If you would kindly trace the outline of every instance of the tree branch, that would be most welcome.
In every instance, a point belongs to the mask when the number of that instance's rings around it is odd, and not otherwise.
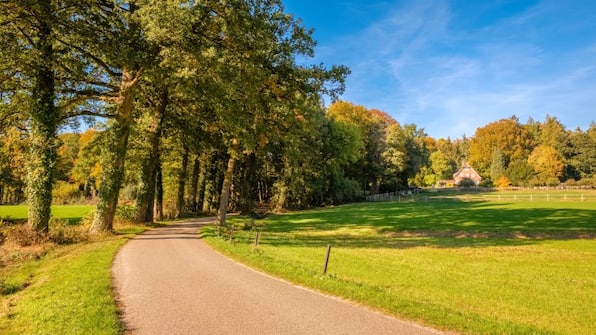
[[[72,44],[65,41],[57,37],[57,41],[80,52],[91,59],[99,66],[105,70],[109,75],[117,77],[121,76],[121,72],[113,70],[108,64],[98,57],[89,52],[83,48]]]

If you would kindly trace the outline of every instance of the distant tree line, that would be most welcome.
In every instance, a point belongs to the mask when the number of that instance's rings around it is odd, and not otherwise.
[[[264,207],[277,210],[336,204],[362,199],[365,195],[435,184],[448,179],[466,160],[485,178],[484,186],[528,185],[595,184],[596,154],[596,126],[593,122],[588,130],[567,130],[556,118],[548,116],[544,122],[529,121],[522,125],[516,117],[500,120],[479,128],[471,138],[435,140],[414,124],[400,124],[384,112],[338,100],[325,109],[322,96],[337,97],[343,90],[348,68],[299,65],[296,58],[313,56],[312,32],[284,11],[280,1],[251,0],[213,1],[146,0],[129,1],[67,0],[56,2],[0,2],[0,65],[2,72],[0,91],[0,203],[29,202],[29,224],[38,231],[48,230],[51,202],[90,202],[97,205],[92,232],[110,231],[118,203],[134,204],[137,222],[201,213],[217,213],[222,226],[228,209],[256,215]],[[80,122],[93,123],[82,132],[66,132],[68,124],[76,127]]]

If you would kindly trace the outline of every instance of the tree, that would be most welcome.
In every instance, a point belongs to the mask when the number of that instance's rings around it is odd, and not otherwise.
[[[497,182],[501,176],[504,176],[505,170],[505,159],[503,153],[499,148],[495,147],[493,150],[492,156],[492,160],[490,168],[490,172],[491,180],[495,181]]]
[[[139,8],[133,1],[122,7],[118,6],[124,13],[113,10],[108,15],[115,15],[121,20],[120,43],[131,47],[114,54],[107,54],[107,62],[119,66],[119,85],[116,98],[112,106],[115,117],[110,121],[109,128],[106,133],[106,144],[102,157],[102,173],[99,191],[99,198],[94,219],[90,229],[93,234],[112,230],[113,221],[118,203],[119,192],[124,176],[125,161],[131,127],[134,120],[134,107],[136,91],[144,70],[149,66],[151,55],[154,51],[146,42],[142,35],[142,30],[135,16],[135,11]],[[109,46],[106,50],[102,50],[103,54],[114,51]]]
[[[79,134],[75,133],[66,133],[58,135],[59,145],[57,155],[58,153],[58,158],[56,172],[56,176],[57,180],[67,181],[70,182],[71,180],[71,176],[74,165],[79,153]]]
[[[453,171],[453,168],[449,161],[447,157],[443,152],[439,150],[434,152],[430,154],[431,167],[432,171],[436,176],[437,180],[444,179],[449,179]]]
[[[12,91],[28,90],[30,94],[27,113],[29,120],[29,157],[27,161],[27,195],[29,206],[28,222],[31,227],[40,232],[47,231],[49,226],[51,198],[57,154],[57,145],[55,140],[60,119],[59,111],[55,105],[56,95],[56,83],[55,66],[58,57],[55,50],[54,29],[57,24],[59,11],[49,2],[30,2],[0,2],[0,35],[2,35],[2,58],[8,61],[2,73],[9,73],[14,76],[25,80],[13,80]]]
[[[562,174],[564,166],[563,162],[560,156],[553,147],[545,145],[540,145],[534,149],[528,159],[528,163],[535,171],[540,182],[546,184],[549,180],[558,179]]]
[[[135,31],[134,25],[124,19],[123,12],[133,12],[135,5],[102,1],[83,1],[65,0],[60,2],[6,1],[0,3],[0,25],[3,47],[0,58],[4,59],[2,73],[12,76],[7,90],[15,97],[24,91],[29,93],[28,99],[23,100],[28,112],[29,137],[31,157],[28,161],[28,179],[29,223],[35,230],[44,231],[48,229],[51,198],[57,154],[56,134],[58,126],[68,118],[82,115],[113,116],[119,117],[119,121],[126,121],[126,115],[105,107],[105,102],[110,100],[118,106],[130,111],[132,99],[128,93],[135,82],[135,75],[124,67],[122,60],[135,62],[139,59],[131,56],[130,49],[147,50],[138,43],[131,43],[135,34],[125,34]],[[110,161],[117,168],[120,164],[120,158]],[[103,216],[105,206],[99,206],[98,214]],[[114,85],[115,78],[121,79],[121,86]],[[11,98],[10,104],[23,102]],[[106,188],[110,183],[102,183]],[[121,94],[113,95],[114,90]]]
[[[348,173],[355,179],[361,181],[361,188],[364,190],[370,189],[370,193],[374,194],[379,192],[379,185],[384,174],[385,166],[385,162],[382,154],[385,148],[385,139],[388,126],[397,122],[387,114],[381,111],[373,109],[369,110],[363,106],[344,101],[337,101],[329,106],[328,111],[329,117],[341,122],[352,124],[358,129],[363,144],[359,159],[353,165]]]
[[[224,226],[227,212],[234,168],[241,155],[254,153],[261,141],[267,141],[271,134],[279,134],[286,130],[290,119],[296,117],[293,109],[287,107],[299,96],[329,93],[333,95],[343,88],[343,82],[346,71],[345,67],[333,67],[329,70],[319,66],[298,66],[295,61],[296,55],[312,56],[314,44],[310,32],[291,16],[284,13],[282,4],[278,1],[251,1],[247,2],[229,3],[230,7],[221,18],[226,28],[223,35],[226,48],[218,55],[226,66],[220,70],[227,84],[221,88],[226,99],[218,102],[214,109],[217,129],[221,131],[223,142],[227,147],[228,161],[223,180],[218,217],[219,226]],[[340,85],[326,89],[327,85]]]
[[[511,161],[518,159],[526,159],[531,151],[533,142],[530,135],[525,128],[520,125],[517,117],[513,117],[493,122],[483,127],[478,128],[474,136],[471,140],[469,152],[469,163],[482,175],[490,175],[490,168],[492,161],[492,156],[486,153],[492,153],[496,148],[502,152],[504,163],[503,167],[506,168]]]
[[[409,157],[406,144],[407,140],[405,133],[400,124],[395,124],[388,127],[387,134],[387,138],[386,147],[383,155],[387,162],[389,167],[388,170],[395,178],[396,189],[401,184],[403,185],[406,181],[400,178],[406,170],[408,166]]]
[[[142,122],[140,133],[143,134],[140,145],[145,154],[141,158],[140,168],[138,176],[139,180],[137,189],[136,202],[136,216],[135,220],[138,222],[153,222],[154,216],[154,204],[156,196],[157,184],[157,176],[160,163],[161,138],[169,99],[167,90],[163,89],[158,92],[156,101],[152,102],[150,108],[151,111],[145,115],[144,122]]]
[[[577,174],[576,178],[586,179],[593,178],[596,174],[596,123],[592,122],[589,128],[585,132],[580,129],[576,130],[570,134],[569,141],[568,157],[569,165],[575,172]]]
[[[97,131],[97,130],[91,128],[88,129],[79,136],[78,150],[77,157],[74,162],[70,178],[73,181],[77,182],[82,190],[85,197],[94,199],[95,197],[101,172],[100,159],[101,155],[102,137],[103,133]]]
[[[527,186],[534,177],[535,173],[532,167],[528,163],[527,159],[518,159],[511,162],[510,163],[506,170],[506,175],[510,181],[512,185],[517,186]]]

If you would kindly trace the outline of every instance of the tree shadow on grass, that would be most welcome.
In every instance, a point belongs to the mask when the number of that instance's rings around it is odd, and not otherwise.
[[[265,221],[266,227],[262,235],[260,243],[269,245],[324,246],[330,244],[335,246],[361,248],[408,248],[426,246],[445,248],[528,245],[551,239],[596,239],[596,210],[580,209],[571,206],[539,205],[529,208],[524,204],[478,201],[471,202],[459,201],[450,202],[406,203],[368,203],[336,207],[322,210],[292,213],[284,215],[271,217]]]

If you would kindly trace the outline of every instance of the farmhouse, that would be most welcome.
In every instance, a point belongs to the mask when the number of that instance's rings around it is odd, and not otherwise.
[[[463,162],[462,166],[453,176],[453,178],[455,182],[455,184],[459,184],[463,179],[469,179],[471,180],[478,186],[482,178],[467,162]]]

